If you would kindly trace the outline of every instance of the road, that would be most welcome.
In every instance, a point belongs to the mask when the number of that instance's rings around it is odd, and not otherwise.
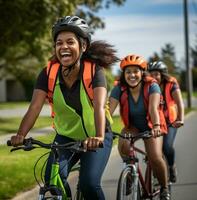
[[[179,131],[177,137],[175,147],[176,145],[176,160],[178,171],[178,182],[172,185],[172,200],[197,200],[197,175],[196,171],[197,161],[196,157],[197,151],[197,144],[196,146],[197,136],[196,132],[197,128],[197,112],[192,112],[186,116],[185,125]],[[114,146],[107,166],[102,179],[102,184],[106,198],[106,200],[114,200],[116,196],[116,190],[119,176],[122,168],[123,168],[123,164],[119,155],[118,154],[116,146]],[[18,196],[11,200],[36,200],[36,195],[38,191],[38,188],[34,188],[33,190]],[[69,181],[72,185],[75,185],[77,180],[75,175],[70,176]],[[142,142],[138,142],[138,146],[142,147],[143,146]]]

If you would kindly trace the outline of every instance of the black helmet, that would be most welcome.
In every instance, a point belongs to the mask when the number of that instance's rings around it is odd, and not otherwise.
[[[57,36],[60,31],[69,31],[73,32],[77,35],[83,38],[87,39],[88,43],[88,47],[89,45],[91,40],[90,29],[88,25],[85,20],[82,19],[77,16],[64,16],[66,17],[59,18],[55,23],[52,28],[52,35],[55,42]]]
[[[154,71],[158,71],[162,73],[163,74],[168,74],[168,69],[165,63],[161,61],[157,61],[149,63],[148,68],[148,70],[149,72]]]

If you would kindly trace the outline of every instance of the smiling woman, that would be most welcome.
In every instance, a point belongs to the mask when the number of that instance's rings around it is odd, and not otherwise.
[[[123,58],[120,63],[121,75],[119,82],[112,90],[110,97],[110,112],[112,115],[119,103],[120,106],[120,113],[122,120],[124,123],[124,127],[121,132],[123,134],[128,134],[130,133],[137,134],[140,132],[151,131],[152,137],[144,140],[145,148],[150,162],[154,172],[158,180],[161,187],[161,191],[160,200],[169,200],[170,196],[168,191],[167,174],[167,166],[162,154],[162,139],[161,135],[165,135],[167,133],[167,129],[165,119],[160,104],[162,98],[161,93],[159,86],[156,81],[156,80],[147,75],[146,71],[147,69],[147,62],[143,57],[138,55],[130,54]],[[130,144],[127,140],[119,139],[118,150],[123,159],[128,156],[130,148]]]
[[[110,124],[106,114],[105,106],[107,95],[107,86],[104,72],[104,68],[108,68],[114,64],[119,59],[115,56],[116,51],[113,46],[103,41],[99,41],[91,42],[91,32],[89,26],[84,19],[77,16],[66,16],[58,19],[52,27],[52,35],[54,43],[54,54],[49,61],[47,65],[41,72],[38,77],[30,106],[22,120],[17,134],[11,137],[11,145],[16,146],[22,144],[25,137],[33,126],[38,117],[47,97],[51,106],[53,123],[53,127],[56,131],[56,135],[54,141],[59,144],[66,144],[74,140],[82,140],[85,150],[98,150],[74,155],[67,149],[60,151],[60,168],[61,176],[65,188],[67,188],[67,178],[73,165],[80,159],[81,166],[80,171],[79,187],[85,199],[90,200],[94,199],[103,200],[105,199],[100,183],[103,172],[108,161],[112,146],[112,136]],[[45,176],[46,188],[50,178],[50,174],[53,158],[51,153],[47,163]],[[102,144],[103,148],[96,149]]]

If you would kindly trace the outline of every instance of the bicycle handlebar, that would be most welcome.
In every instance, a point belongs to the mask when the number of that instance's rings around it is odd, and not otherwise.
[[[41,142],[42,141],[36,140],[34,139],[30,137],[31,138],[24,139],[23,144],[17,147],[12,148],[11,151],[11,152],[14,151],[19,150],[21,149],[25,151],[29,151],[39,147],[47,149],[69,149],[73,151],[82,152],[86,151],[83,146],[83,141],[75,141],[64,144],[49,143],[49,144]],[[12,140],[8,140],[7,142],[7,146],[12,146],[11,141]],[[103,143],[101,143],[100,145],[99,143],[99,148],[103,148]],[[35,146],[36,145],[38,146]]]
[[[140,139],[147,139],[152,137],[151,131],[143,131],[145,132],[141,132],[136,134],[131,133],[127,133],[121,134],[114,132],[113,133],[113,134],[116,138],[117,136],[123,138],[123,139],[127,139],[133,142],[134,142]]]

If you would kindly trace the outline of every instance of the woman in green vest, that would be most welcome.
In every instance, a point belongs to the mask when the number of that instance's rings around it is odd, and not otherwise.
[[[54,42],[54,55],[50,60],[50,64],[42,70],[38,77],[33,94],[32,100],[28,110],[21,123],[17,134],[11,138],[12,145],[16,146],[22,143],[25,137],[36,121],[47,97],[52,107],[53,125],[56,132],[55,142],[61,144],[76,140],[84,140],[84,145],[86,149],[94,149],[98,148],[100,143],[103,143],[103,148],[99,148],[96,152],[88,151],[78,155],[77,154],[71,158],[72,153],[66,150],[60,153],[60,169],[65,186],[66,180],[72,166],[80,159],[81,166],[79,180],[80,188],[85,199],[93,200],[104,200],[105,198],[100,184],[101,178],[110,154],[112,145],[112,135],[110,131],[110,126],[105,116],[105,106],[107,94],[106,81],[103,69],[108,67],[115,63],[118,59],[112,46],[102,41],[96,41],[91,43],[90,29],[86,21],[76,16],[67,16],[57,20],[52,28],[52,34]],[[45,176],[46,181],[49,179],[52,157],[49,155]],[[87,75],[90,70],[93,70],[89,86],[87,88]],[[53,91],[48,88],[55,79]],[[51,69],[56,66],[57,72]]]

